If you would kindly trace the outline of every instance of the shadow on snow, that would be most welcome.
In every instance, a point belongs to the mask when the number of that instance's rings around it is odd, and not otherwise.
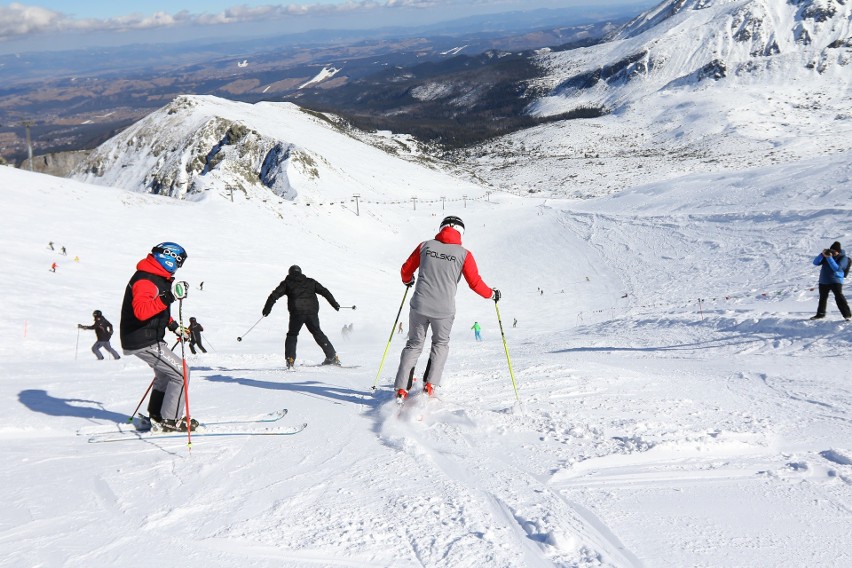
[[[18,396],[19,401],[30,410],[51,416],[64,416],[103,420],[115,422],[127,422],[128,415],[112,412],[104,409],[102,403],[93,400],[77,399],[66,399],[50,396],[46,391],[32,389],[21,391]]]
[[[377,401],[360,391],[334,385],[329,385],[315,381],[291,382],[276,382],[223,375],[210,375],[203,379],[207,381],[225,383],[234,383],[255,388],[288,391],[303,395],[328,399],[332,402],[339,403],[343,402],[355,404],[363,404],[369,406],[375,406]]]

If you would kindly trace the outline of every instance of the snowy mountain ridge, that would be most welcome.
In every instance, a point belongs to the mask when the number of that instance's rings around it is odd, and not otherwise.
[[[627,25],[610,41],[586,48],[540,54],[538,62],[546,68],[545,76],[532,86],[545,92],[528,107],[537,116],[555,116],[587,107],[606,108],[610,113],[595,119],[560,121],[517,132],[463,151],[461,158],[469,164],[470,174],[496,188],[520,194],[534,194],[547,197],[593,197],[690,173],[744,169],[810,159],[852,149],[852,4],[828,0],[789,2],[782,0],[681,0],[664,2]]]
[[[852,4],[833,0],[669,0],[631,21],[608,42],[587,48],[543,55],[539,61],[550,71],[539,86],[550,89],[549,95],[533,104],[532,112],[543,115],[564,112],[564,103],[602,105],[615,111],[653,93],[675,87],[690,86],[698,88],[702,82],[726,79],[734,83],[763,83],[768,90],[773,83],[802,79],[817,80],[822,75],[831,80],[852,75]]]
[[[435,197],[457,189],[473,198],[484,193],[482,188],[450,177],[434,168],[418,143],[409,136],[386,133],[369,134],[350,130],[333,116],[306,111],[290,103],[242,103],[209,96],[181,96],[98,147],[77,168],[72,177],[80,181],[179,198],[194,198],[210,190],[243,192],[247,195],[274,196],[287,201],[328,201],[360,194],[366,199],[408,199],[411,195],[399,192],[410,185],[405,179],[432,178],[428,187],[410,188],[422,197]],[[412,172],[400,181],[380,175],[389,168]],[[366,168],[355,165],[371,164]]]

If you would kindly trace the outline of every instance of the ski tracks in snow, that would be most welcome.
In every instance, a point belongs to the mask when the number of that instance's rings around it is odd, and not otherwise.
[[[407,496],[398,503],[400,519],[429,517],[418,509],[428,504],[436,510],[435,523],[407,527],[407,533],[419,563],[432,566],[479,566],[484,558],[489,566],[639,566],[643,565],[592,512],[566,499],[545,481],[500,453],[499,437],[507,434],[536,434],[517,430],[520,422],[511,412],[475,411],[441,400],[414,396],[400,413],[390,402],[380,412],[380,435],[387,445],[397,448],[413,460],[429,481],[416,499],[423,502],[420,507]],[[486,447],[481,444],[483,429],[496,441]],[[424,548],[423,541],[432,543]]]

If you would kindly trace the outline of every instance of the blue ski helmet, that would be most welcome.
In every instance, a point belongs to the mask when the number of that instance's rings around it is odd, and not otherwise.
[[[176,272],[176,270],[182,266],[187,257],[187,253],[183,247],[173,242],[164,242],[153,247],[151,252],[155,260],[166,270],[172,274]]]

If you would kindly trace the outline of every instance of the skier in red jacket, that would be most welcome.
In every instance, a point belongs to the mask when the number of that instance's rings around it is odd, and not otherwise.
[[[440,385],[443,371],[449,352],[449,339],[456,311],[455,300],[458,283],[463,275],[470,289],[484,298],[499,301],[501,295],[499,290],[490,288],[481,278],[473,255],[461,245],[461,237],[464,231],[464,225],[461,219],[455,216],[444,217],[435,239],[421,242],[401,267],[401,277],[404,284],[412,287],[415,283],[414,271],[420,271],[410,303],[408,340],[400,356],[400,362],[395,381],[395,388],[398,400],[404,400],[412,386],[415,366],[424,346],[427,331],[431,327],[432,333],[430,355],[423,375],[424,391],[431,396],[435,387]]]
[[[184,380],[182,359],[169,348],[164,338],[167,329],[173,332],[179,332],[178,323],[170,316],[170,306],[175,300],[184,298],[187,287],[183,281],[180,286],[174,286],[174,290],[184,294],[177,299],[173,290],[174,274],[187,258],[186,250],[176,243],[164,242],[155,246],[147,257],[137,264],[137,271],[131,278],[126,288],[121,312],[120,339],[125,355],[135,355],[147,363],[154,371],[155,376],[148,406],[149,418],[159,429],[186,431],[187,427],[184,415]],[[193,418],[190,429],[194,430],[198,423]],[[188,385],[189,373],[187,368],[186,379]],[[181,339],[188,339],[188,332],[184,335]]]

